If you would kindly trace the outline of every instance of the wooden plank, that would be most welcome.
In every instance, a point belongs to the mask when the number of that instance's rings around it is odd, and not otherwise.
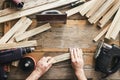
[[[37,0],[35,1],[31,0],[31,1],[25,3],[23,8],[20,10],[24,10],[28,9],[42,5],[48,3],[56,1],[57,0],[43,0],[45,1],[41,0]],[[17,10],[11,8],[7,8],[3,10],[0,10],[0,16],[4,16],[10,14],[17,12]]]
[[[67,15],[67,17],[69,17],[79,12],[79,11],[82,7],[82,5],[81,5],[79,6],[78,6],[69,10],[65,12]],[[85,3],[84,2],[84,4],[85,4]]]
[[[9,30],[0,40],[0,45],[2,43],[6,43],[15,33],[19,28],[20,30],[20,28],[24,22],[24,21],[28,18],[24,17],[22,18]]]
[[[48,23],[44,25],[43,25],[31,30],[24,33],[16,36],[15,39],[17,42],[25,39],[29,37],[31,37],[35,35],[43,32],[51,28],[50,24]]]
[[[88,19],[89,22],[93,24],[94,23],[95,23],[108,11],[112,6],[114,2],[114,0],[107,0],[97,12]]]
[[[7,42],[10,43],[14,42],[15,35],[16,36],[17,36],[25,32],[30,25],[31,25],[32,21],[32,19],[31,21],[28,17],[24,22],[23,24],[22,22],[22,27],[18,30],[16,32],[12,38]]]
[[[115,27],[114,28],[111,33],[110,38],[114,40],[116,39],[120,31],[120,18],[119,16],[118,22],[117,22]],[[120,14],[119,13],[119,15],[120,15]]]
[[[31,41],[27,41],[16,43],[6,43],[0,44],[0,50],[8,49],[15,48],[28,47],[38,46],[37,45],[37,41],[35,40]]]
[[[110,24],[100,32],[93,40],[95,42],[97,42],[104,34],[105,36],[105,34],[108,30],[111,24]]]
[[[96,0],[92,0],[88,2],[89,3],[84,4],[82,10],[81,8],[79,12],[83,17],[89,10],[93,9],[92,8],[95,4]]]
[[[66,53],[56,56],[54,56],[53,59],[54,59],[53,64],[67,60],[71,59],[70,53]],[[93,55],[86,56],[84,55],[85,66],[86,65],[94,66],[93,65]],[[91,54],[91,53],[90,52],[90,54]]]
[[[86,14],[86,18],[87,16],[88,18],[94,14],[95,14],[96,11],[103,5],[105,1],[108,1],[106,0],[96,0],[95,3],[94,7],[93,5],[90,11]]]
[[[105,37],[106,39],[110,39],[110,36],[113,30],[116,25],[116,24],[119,20],[120,16],[120,7],[116,15],[115,14],[115,18],[114,18],[112,23],[109,29],[108,30],[108,31]]]
[[[116,0],[114,5],[103,17],[99,22],[99,24],[98,24],[101,29],[103,26],[105,26],[105,25],[112,17],[117,11],[119,9],[120,5],[120,0]]]
[[[77,13],[83,8],[84,8],[84,6],[88,5],[92,2],[94,1],[89,1],[81,5],[71,9],[65,12],[67,15],[67,17],[69,17]]]
[[[69,4],[78,0],[61,0],[51,3],[43,5],[29,9],[22,11],[18,11],[12,14],[11,14],[4,16],[0,17],[0,23],[1,23],[12,20],[25,16],[26,16],[39,12],[49,9],[55,8],[58,7]]]

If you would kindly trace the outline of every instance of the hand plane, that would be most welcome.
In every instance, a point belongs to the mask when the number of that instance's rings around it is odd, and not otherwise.
[[[118,47],[118,46],[114,44],[111,45],[104,43],[102,40],[98,45],[95,56],[95,70],[98,71],[99,71],[105,74],[104,78],[110,75],[111,74],[116,72],[120,67],[120,47]]]
[[[61,11],[55,10],[48,10],[46,11],[41,12],[43,13],[36,14],[37,21],[39,22],[39,21],[43,22],[56,23],[64,23],[65,25],[67,18],[67,14],[63,13],[59,12]]]

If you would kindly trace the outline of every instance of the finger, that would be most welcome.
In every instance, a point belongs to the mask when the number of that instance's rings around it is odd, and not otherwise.
[[[80,58],[83,58],[83,54],[82,49],[79,49],[79,54]]]
[[[74,48],[70,48],[71,60],[74,61],[73,49]]]
[[[73,51],[75,59],[77,62],[78,60],[77,51],[75,47]]]

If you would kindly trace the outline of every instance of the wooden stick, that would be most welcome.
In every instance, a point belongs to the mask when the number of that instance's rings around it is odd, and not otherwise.
[[[113,30],[116,25],[117,21],[118,22],[120,18],[120,7],[116,15],[115,14],[115,18],[114,18],[112,23],[109,29],[108,30],[108,31],[105,37],[106,39],[110,39],[110,36]]]
[[[51,28],[51,27],[49,23],[46,24],[41,26],[26,32],[22,34],[16,36],[15,39],[17,42],[23,40],[27,38],[35,35],[43,32]]]
[[[24,17],[22,18],[9,30],[0,40],[0,44],[5,43],[11,38],[18,29],[20,29],[20,28],[22,24],[23,22],[24,24],[24,21],[28,18]]]
[[[29,9],[22,11],[18,11],[12,14],[11,14],[4,16],[0,17],[0,23],[1,23],[12,20],[25,16],[26,16],[39,12],[49,9],[55,8],[58,7],[69,4],[78,0],[58,0],[58,1],[51,3],[40,6]]]
[[[95,6],[94,4],[91,9],[86,15],[87,18],[88,16],[88,18],[94,14],[95,14],[96,11],[103,5],[106,0],[96,0],[95,2]]]
[[[56,0],[39,0],[33,1],[34,0],[27,2],[23,5],[25,6],[20,10],[24,10],[28,9],[42,5],[48,3],[55,1],[58,1]],[[17,10],[11,8],[7,8],[3,10],[0,10],[0,16],[4,16],[10,14],[17,12]]]
[[[67,53],[53,57],[54,61],[53,62],[54,64],[60,62],[71,59],[70,53]],[[85,65],[91,65],[92,67],[93,63],[93,55],[85,56],[84,54],[84,59]]]
[[[111,24],[109,24],[106,28],[101,31],[93,40],[95,42],[97,42],[104,34],[105,36],[105,34],[109,28]]]
[[[30,47],[37,46],[37,41],[35,40],[31,41],[28,41],[16,43],[10,43],[0,44],[0,50],[7,49],[15,48],[26,47]]]
[[[82,5],[76,7],[69,10],[65,12],[67,15],[67,17],[69,17],[79,12],[79,11],[82,7],[83,3]],[[84,4],[85,4],[85,3],[84,2]]]
[[[116,0],[114,6],[104,15],[106,16],[102,16],[104,17],[100,20],[98,25],[102,28],[104,25],[105,27],[105,25],[111,18],[116,12],[119,8],[120,6],[120,0]]]
[[[82,10],[81,8],[79,12],[83,17],[89,10],[93,9],[92,8],[95,4],[96,0],[92,0],[90,1],[85,4],[84,3]]]
[[[32,22],[32,19],[31,21],[28,17],[24,22],[21,27],[18,31],[17,30],[15,34],[8,42],[9,43],[15,42],[14,41],[15,36],[17,36],[25,32]]]
[[[107,0],[97,12],[88,19],[89,22],[93,24],[94,23],[95,23],[108,11],[112,6],[114,2],[114,0]]]

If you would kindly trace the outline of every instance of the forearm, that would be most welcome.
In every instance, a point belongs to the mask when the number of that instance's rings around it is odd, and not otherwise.
[[[36,70],[34,70],[26,80],[38,80],[42,75]]]
[[[76,77],[77,75],[78,80],[87,80],[87,78],[86,77],[83,69],[80,70],[76,71],[75,70]]]

